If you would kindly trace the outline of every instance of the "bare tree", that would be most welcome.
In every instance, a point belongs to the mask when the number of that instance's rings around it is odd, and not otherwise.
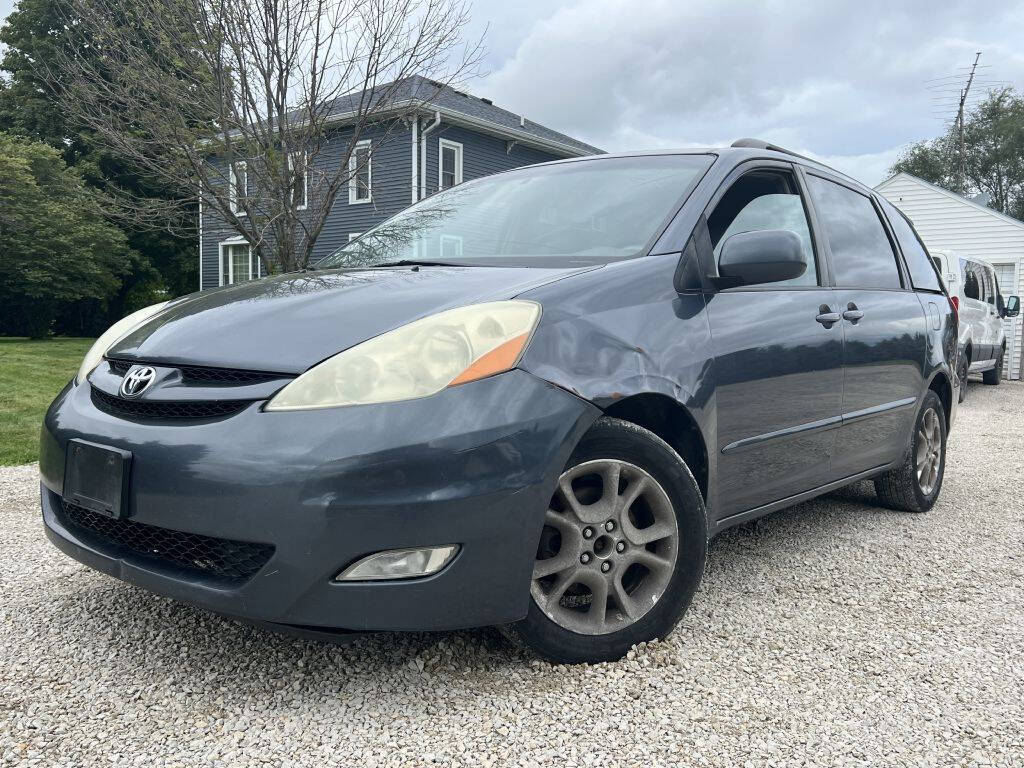
[[[115,216],[176,231],[194,217],[197,204],[216,213],[250,244],[266,270],[292,270],[306,266],[337,196],[353,184],[362,185],[369,154],[358,143],[372,134],[374,152],[408,124],[442,86],[461,82],[475,70],[481,45],[462,41],[469,13],[462,0],[71,0],[72,13],[64,28],[69,38],[56,70],[46,74],[62,104],[75,120],[93,129],[98,140],[157,187],[172,190],[174,199],[140,199],[111,184],[109,210]],[[411,85],[433,82],[426,90]]]

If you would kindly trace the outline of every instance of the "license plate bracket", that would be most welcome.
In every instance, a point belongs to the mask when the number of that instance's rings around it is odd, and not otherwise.
[[[127,495],[132,453],[128,451],[79,439],[71,439],[67,447],[63,496],[64,500],[99,514],[116,519],[127,517]]]

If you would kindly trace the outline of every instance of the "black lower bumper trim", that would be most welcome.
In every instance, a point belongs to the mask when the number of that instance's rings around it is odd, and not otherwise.
[[[91,539],[99,548],[119,550],[119,555],[127,552],[146,559],[169,565],[229,584],[240,584],[252,578],[269,560],[275,549],[272,545],[217,538],[154,526],[127,519],[115,519],[96,513],[74,504],[62,500],[59,515],[63,524],[76,534]]]

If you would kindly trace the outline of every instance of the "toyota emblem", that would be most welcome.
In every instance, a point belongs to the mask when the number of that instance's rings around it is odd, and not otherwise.
[[[133,366],[124,377],[120,387],[120,394],[124,397],[135,397],[141,394],[150,387],[156,377],[156,372],[154,368],[147,366]]]

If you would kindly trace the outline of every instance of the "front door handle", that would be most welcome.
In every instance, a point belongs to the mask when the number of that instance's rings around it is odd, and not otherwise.
[[[854,302],[849,302],[847,310],[843,312],[843,318],[849,321],[853,324],[856,324],[864,315],[863,311],[860,311]]]
[[[841,319],[840,314],[832,311],[828,305],[822,304],[819,308],[819,313],[816,317],[816,321],[821,324],[826,328],[830,328]]]

